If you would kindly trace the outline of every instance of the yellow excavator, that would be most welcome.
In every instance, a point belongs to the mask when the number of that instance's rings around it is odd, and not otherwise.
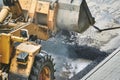
[[[80,33],[84,32],[89,26],[94,24],[95,23],[94,19],[91,14],[85,0],[3,0],[3,6],[0,12],[0,80],[53,80],[55,79],[54,72],[55,72],[53,60],[49,54],[41,49],[42,47],[40,43],[40,40],[47,40],[55,34],[60,30],[62,29],[79,32]]]

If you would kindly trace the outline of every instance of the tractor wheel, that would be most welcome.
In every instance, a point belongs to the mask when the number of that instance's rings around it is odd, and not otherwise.
[[[51,56],[50,56],[45,52],[42,51],[42,52],[38,54],[35,58],[35,59],[31,72],[29,79],[30,78],[29,80],[54,80],[55,79],[54,74],[55,70],[54,69],[53,59],[51,59]]]

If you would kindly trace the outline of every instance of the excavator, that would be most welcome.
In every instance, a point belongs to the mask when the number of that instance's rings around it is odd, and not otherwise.
[[[55,35],[60,30],[64,29],[70,31],[74,31],[80,33],[84,32],[87,28],[95,23],[95,21],[91,14],[89,9],[85,0],[1,0],[3,1],[3,5],[0,12],[0,80],[54,80],[55,78],[54,74],[55,74],[54,64],[53,59],[47,52],[42,50],[41,40],[47,40]]]

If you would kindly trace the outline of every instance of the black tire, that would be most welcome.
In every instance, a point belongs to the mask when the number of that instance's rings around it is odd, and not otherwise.
[[[51,76],[50,74],[50,80],[54,80],[55,79],[54,75],[55,69],[54,70],[53,58],[52,60],[51,56],[49,56],[46,52],[40,51],[42,52],[38,54],[35,58],[35,59],[31,72],[29,79],[30,80],[42,80],[40,78],[40,74],[45,67],[48,67],[50,71]]]

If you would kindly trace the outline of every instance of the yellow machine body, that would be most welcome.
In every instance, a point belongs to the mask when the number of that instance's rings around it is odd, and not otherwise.
[[[7,64],[9,64],[10,62],[10,58],[11,60],[10,69],[9,71],[13,74],[16,74],[27,77],[30,75],[31,69],[34,61],[35,55],[36,55],[40,52],[41,48],[41,45],[37,44],[33,42],[28,42],[27,39],[19,37],[12,36],[11,34],[6,34],[2,33],[1,35],[0,33],[0,46],[1,44],[0,49],[0,63]],[[21,52],[25,52],[29,54],[28,57],[27,63],[26,61],[25,63],[17,61],[17,57]],[[23,42],[21,43],[14,49],[13,48],[13,43],[16,42]],[[27,66],[24,68],[17,67],[21,64]],[[15,51],[12,55],[12,51],[15,50]],[[11,58],[12,56],[12,60]]]
[[[2,33],[1,35],[0,33],[0,63],[9,64],[10,62],[10,58],[12,53],[13,47],[12,43],[15,41],[20,42],[24,42],[26,39],[18,37],[12,36],[10,35],[12,34],[6,34]]]
[[[0,19],[0,23],[4,25],[0,26],[0,63],[3,64],[10,65],[9,74],[11,77],[9,78],[13,80],[17,79],[15,75],[19,75],[26,79],[30,76],[31,71],[34,61],[35,56],[39,53],[41,49],[41,45],[34,42],[26,41],[30,38],[22,38],[21,33],[21,31],[22,29],[27,30],[29,35],[36,35],[38,39],[47,40],[50,38],[51,34],[51,32],[55,30],[54,24],[55,26],[55,21],[57,9],[57,4],[55,3],[53,9],[50,9],[50,2],[47,2],[35,0],[19,0],[19,3],[18,1],[16,2],[15,0],[14,6],[8,6],[10,7],[4,6],[2,9],[0,13],[2,15],[3,15]],[[17,56],[23,52],[28,53],[28,57],[27,62],[25,62],[17,61]],[[38,24],[39,21],[37,21],[38,19],[36,18],[40,15],[44,15],[46,17],[47,21],[45,23],[47,24]],[[14,43],[17,42],[22,42],[16,47],[14,47]],[[1,74],[3,73],[0,69],[0,76],[2,76],[3,80],[4,80],[4,75]],[[21,17],[24,17],[24,20],[19,20],[19,18],[22,19]],[[8,17],[11,13],[13,16]],[[5,20],[6,19],[10,22],[5,22]],[[17,21],[15,22],[11,22],[15,20]],[[26,6],[29,6],[27,9]],[[25,67],[21,67],[21,65],[23,66]],[[44,73],[45,75],[45,72],[41,72]]]
[[[11,36],[8,34],[3,34],[1,35],[0,36],[0,63],[2,63],[9,64],[10,60],[11,53],[12,47],[10,43],[11,41],[10,40]]]
[[[10,71],[13,75],[14,74],[20,75],[24,77],[28,77],[30,74],[32,66],[34,61],[35,55],[37,55],[39,52],[41,48],[41,45],[36,44],[31,42],[23,42],[25,43],[21,43],[18,47],[17,45],[15,55],[14,57],[11,61]],[[18,62],[16,59],[17,59],[17,57],[21,52],[25,52],[29,54],[27,62],[25,63]],[[24,68],[17,67],[21,64],[22,64],[26,67]]]
[[[84,6],[82,7],[81,8],[79,4],[75,5],[79,8],[74,10],[80,11],[79,10],[79,9],[84,10],[84,9],[88,10],[88,11],[84,11],[84,13],[81,12],[83,11],[77,12],[75,11],[70,9],[70,5],[72,5],[74,9],[75,8],[75,6],[71,4],[67,4],[65,5],[66,7],[60,7],[66,3],[58,4],[57,2],[51,3],[51,1],[33,0],[3,0],[6,6],[3,7],[0,13],[1,17],[0,18],[0,76],[2,76],[2,80],[7,79],[3,77],[6,75],[2,75],[3,72],[1,68],[4,67],[7,68],[3,65],[5,65],[9,66],[9,71],[8,71],[11,75],[11,80],[23,80],[20,78],[13,78],[17,76],[14,75],[16,75],[24,77],[24,80],[28,80],[35,60],[35,56],[41,51],[41,45],[31,41],[26,41],[30,39],[30,36],[37,36],[37,38],[43,40],[47,40],[56,32],[58,28],[63,29],[74,30],[72,31],[82,32],[86,30],[89,26],[90,25],[94,24],[94,21],[91,15],[87,7],[85,7],[86,5],[84,0],[80,3]],[[43,70],[41,70],[40,76],[44,75],[43,79],[41,77],[39,80],[49,80],[53,80],[53,76],[51,77],[48,76],[55,74],[51,70],[51,66],[49,70],[49,66],[45,65],[45,69],[43,66]],[[66,12],[71,12],[68,17],[70,17],[70,21],[65,18],[61,18],[61,10],[65,8],[66,8],[65,13],[65,14],[69,14]],[[48,65],[47,60],[51,65],[53,68],[54,66],[50,57],[47,56],[47,58],[42,58],[46,61],[43,62]],[[73,16],[70,16],[74,14],[79,14],[74,16],[79,17],[81,17],[81,19],[77,18],[79,19],[77,21],[74,17],[74,20],[71,20]],[[17,57],[25,56],[26,54],[26,58],[24,62],[24,59],[19,58]],[[14,42],[15,44],[17,42],[21,42],[18,46],[14,46]],[[25,30],[25,34],[20,32],[22,32],[23,31],[21,30]],[[10,1],[15,3],[11,3],[13,4],[7,3]],[[58,13],[58,9],[61,8],[59,11],[59,15]],[[86,20],[82,21],[83,17]],[[70,23],[70,25],[67,25],[67,23]],[[60,20],[58,19],[57,18],[57,17],[61,19]],[[57,26],[57,23],[59,27],[55,27]],[[65,23],[61,22],[64,21],[65,21]],[[66,17],[68,16],[63,15]],[[36,79],[34,80],[38,80],[39,79]],[[45,53],[44,56],[46,56]],[[42,61],[41,64],[43,64]],[[23,37],[26,36],[28,37]],[[65,25],[65,29],[64,27]],[[46,75],[47,73],[47,77]]]
[[[20,8],[19,6],[20,9],[18,9],[18,4],[16,3],[14,4],[17,4],[13,7],[10,7],[10,11],[16,16],[13,16],[13,19],[20,16],[19,12],[20,14],[21,12],[21,7],[22,7],[23,12],[24,12],[23,16],[27,17],[24,19],[27,20],[29,17],[30,22],[27,21],[28,22],[23,22],[25,21],[21,22],[17,21],[17,23],[11,23],[11,22],[6,25],[2,25],[4,26],[0,27],[0,30],[3,30],[7,28],[10,29],[10,28],[13,29],[12,32],[16,32],[18,33],[21,28],[30,29],[28,30],[30,34],[37,34],[38,37],[43,40],[48,40],[50,37],[52,32],[56,31],[55,26],[56,17],[57,11],[57,4],[54,4],[54,8],[52,9],[50,9],[50,2],[47,2],[35,0],[21,0],[19,1],[21,6]],[[8,13],[8,8],[4,8],[4,6],[2,10],[1,9],[1,14],[2,14],[6,15],[1,20],[2,23],[3,21],[6,17],[9,12]],[[45,22],[37,21],[40,19],[38,19],[40,15],[43,16],[45,16],[46,17]],[[32,23],[33,19],[34,21],[35,24]],[[18,31],[18,32],[16,31],[17,29]],[[8,32],[11,33],[11,31]],[[18,10],[13,10],[16,9]],[[41,24],[44,23],[46,24]]]

